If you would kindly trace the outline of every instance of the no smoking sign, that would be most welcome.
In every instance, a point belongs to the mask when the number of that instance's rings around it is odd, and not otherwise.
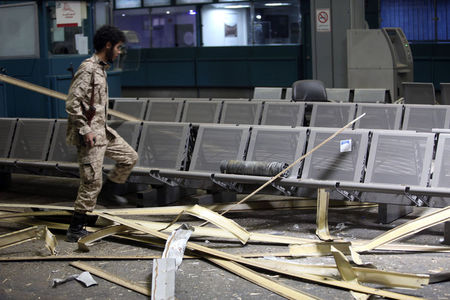
[[[316,9],[316,31],[319,32],[329,32],[331,31],[330,14],[330,10],[331,9],[328,8],[324,9]]]

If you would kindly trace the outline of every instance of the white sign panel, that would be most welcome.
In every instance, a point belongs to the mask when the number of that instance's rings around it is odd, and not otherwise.
[[[331,9],[328,8],[324,9],[316,9],[316,31],[319,32],[331,32],[330,10]]]
[[[56,1],[56,19],[57,27],[72,27],[81,26],[81,1]]]

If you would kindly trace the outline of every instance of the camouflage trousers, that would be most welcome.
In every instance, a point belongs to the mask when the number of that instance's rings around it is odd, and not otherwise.
[[[116,137],[108,136],[106,145],[96,145],[91,148],[84,146],[78,146],[78,158],[80,173],[80,184],[77,197],[74,206],[74,210],[82,213],[94,210],[96,205],[97,199],[102,187],[102,172],[104,157],[110,158],[116,162],[115,167],[108,173],[108,179],[116,183],[124,183],[127,179],[138,158],[136,151],[121,137]]]

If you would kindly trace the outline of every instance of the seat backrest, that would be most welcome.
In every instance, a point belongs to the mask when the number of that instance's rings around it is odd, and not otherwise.
[[[448,158],[450,155],[450,134],[439,134],[439,138],[437,147],[435,160],[434,167],[434,172],[432,177],[431,186],[434,187],[450,188],[450,161]]]
[[[220,119],[220,123],[225,124],[259,124],[262,108],[263,101],[224,101]]]
[[[209,98],[202,98],[186,97],[177,97],[175,98],[174,99],[174,100],[189,101],[208,101],[211,99]]]
[[[148,101],[147,99],[137,100],[127,100],[117,99],[114,101],[113,108],[115,110],[130,115],[139,119],[139,120],[143,120],[147,106]],[[120,120],[122,119],[114,116],[111,116],[111,120]]]
[[[281,99],[282,93],[282,88],[280,87],[255,87],[254,90],[253,97],[251,98],[258,99]]]
[[[119,134],[132,148],[136,150],[138,138],[140,133],[142,122],[121,121],[117,120],[111,120],[113,121],[108,121],[108,125],[119,133]],[[112,164],[116,163],[111,159],[105,156],[104,164]]]
[[[360,182],[362,178],[365,163],[365,159],[367,151],[369,131],[361,129],[359,130],[353,130],[347,129],[311,154],[305,158],[304,165],[301,176],[302,179],[328,180],[337,181]],[[317,128],[312,128],[308,140],[308,147],[307,151],[311,150],[330,136],[335,132],[333,129]]]
[[[69,163],[77,163],[77,148],[73,145],[68,145],[66,142],[67,119],[58,119],[55,125],[55,129],[50,147],[48,161],[60,162]]]
[[[264,104],[261,121],[261,125],[273,125],[298,126],[302,126],[304,118],[305,110],[305,102],[278,102],[265,102]]]
[[[195,101],[186,101],[184,108],[182,117],[181,122],[199,123],[218,123],[222,106],[222,101]]]
[[[200,125],[199,128],[193,152],[189,171],[216,172],[220,172],[220,165],[222,161],[235,160],[244,160],[249,136],[249,131],[250,127],[245,125],[240,126],[212,124],[210,125]]]
[[[253,126],[247,155],[247,161],[283,162],[284,163],[291,164],[303,154],[306,145],[307,129],[305,128],[289,128],[278,126]],[[293,178],[297,178],[299,169],[299,164],[298,164],[291,168],[289,177]]]
[[[187,123],[172,123],[150,122],[144,122],[142,128],[138,149],[139,158],[136,167],[155,168],[160,168],[178,170],[183,170],[187,162],[188,152],[188,146],[190,134],[190,125]]]
[[[441,91],[440,96],[440,104],[445,105],[450,105],[450,83],[441,83],[440,86]]]
[[[310,127],[332,127],[339,128],[344,126],[354,118],[356,109],[356,105],[352,103],[332,103],[318,102],[312,104],[313,108],[312,109],[310,124]]]
[[[408,82],[404,82],[402,83],[404,102],[406,104],[428,104],[432,105],[435,104],[435,92],[433,83]]]
[[[419,133],[408,131],[393,131],[377,130],[373,132],[368,161],[366,174],[364,183],[393,184],[412,185],[426,187],[429,181],[431,164],[434,144],[434,134],[430,133]]]
[[[286,91],[284,99],[288,100],[288,101],[292,100],[292,87],[288,87],[287,89],[286,87]]]
[[[0,158],[7,158],[9,154],[10,148],[11,150],[12,141],[17,120],[16,118],[1,118],[0,121],[0,141],[2,141],[0,144]]]
[[[179,122],[181,117],[184,101],[182,100],[150,100],[148,106],[147,112],[145,117],[145,121],[170,122]]]
[[[410,130],[426,132],[431,132],[433,128],[440,128],[449,129],[450,123],[450,106],[442,105],[405,105],[405,110],[402,130]]]
[[[23,119],[18,119],[11,150],[10,158],[19,159],[24,159],[45,161],[47,157],[48,152],[55,122],[55,119],[31,119],[21,118]]]
[[[325,87],[322,81],[318,80],[301,80],[295,81],[292,85],[292,101],[327,101],[327,96]]]
[[[350,100],[350,89],[348,88],[326,88],[327,99],[331,101],[340,102],[349,102]]]
[[[359,88],[361,89],[356,88],[358,89],[354,89],[354,93],[353,102],[356,103],[385,103],[386,101],[386,89],[367,89]]]
[[[356,115],[359,116],[365,113],[367,114],[355,123],[355,128],[378,129],[399,130],[401,126],[402,115],[403,109],[402,105],[390,104],[357,104],[357,111]]]

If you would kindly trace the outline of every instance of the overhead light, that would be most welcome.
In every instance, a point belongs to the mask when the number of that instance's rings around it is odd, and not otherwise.
[[[232,9],[244,8],[248,8],[251,6],[247,5],[227,5],[229,6],[225,6],[225,8]]]
[[[126,14],[122,14],[122,17],[126,16]]]
[[[256,15],[256,19],[260,20],[262,18],[261,15]]]
[[[166,14],[170,14],[170,11],[166,11]]]
[[[190,11],[189,9],[189,15],[196,15],[196,11],[191,9]]]
[[[265,6],[269,6],[271,7],[278,6],[288,6],[292,4],[290,3],[283,3],[277,2],[279,3],[265,3]]]

